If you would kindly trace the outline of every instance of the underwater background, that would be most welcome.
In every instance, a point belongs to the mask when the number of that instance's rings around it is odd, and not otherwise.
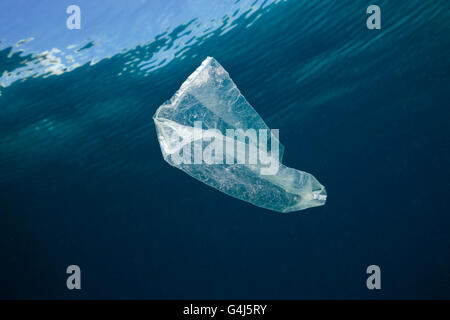
[[[450,298],[449,130],[450,126],[450,2],[446,0],[374,1],[355,0],[223,1],[214,0],[44,1],[2,0],[0,4],[0,298],[129,299],[381,299]],[[284,164],[311,173],[328,189],[327,205],[289,214],[276,213],[224,195],[167,164],[162,158],[152,118],[157,107],[172,96],[186,78],[208,56],[214,57],[222,64],[246,98],[269,126],[280,130],[280,140],[285,145]],[[81,266],[82,290],[66,290],[66,267],[72,264]],[[368,30],[366,8],[373,3],[381,7],[382,30]],[[373,263],[381,268],[381,290],[366,289],[366,268]],[[81,7],[81,30],[68,30],[66,8],[73,3]]]

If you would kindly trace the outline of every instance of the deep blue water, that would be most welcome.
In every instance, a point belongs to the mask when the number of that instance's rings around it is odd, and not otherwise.
[[[128,298],[147,299],[196,298],[310,299],[325,298],[450,298],[449,132],[450,68],[450,2],[445,0],[413,1],[364,0],[214,1],[76,1],[82,11],[82,30],[66,29],[66,7],[74,1],[44,1],[36,2],[8,0],[0,2],[0,246],[0,298]],[[224,195],[163,162],[152,119],[155,109],[171,96],[207,55],[217,58],[245,96],[271,128],[278,128],[285,148],[285,164],[311,173],[328,189],[327,205],[289,214],[274,213]],[[82,271],[82,291],[68,291],[65,286],[67,265],[78,264]],[[366,268],[373,263],[381,267],[382,291],[369,291],[366,287]],[[371,3],[381,6],[382,30],[366,29],[366,9]]]

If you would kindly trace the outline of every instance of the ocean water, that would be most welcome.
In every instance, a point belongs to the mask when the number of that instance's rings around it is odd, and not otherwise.
[[[333,299],[450,298],[449,138],[450,62],[450,2],[443,0],[379,1],[229,0],[76,1],[81,9],[81,30],[68,30],[66,9],[73,1],[45,1],[3,0],[0,5],[0,298],[129,299]],[[289,214],[275,213],[235,199],[202,184],[163,161],[152,118],[157,107],[171,97],[185,79],[208,55],[216,58],[228,72],[240,90],[271,128],[279,128],[285,164],[311,173],[328,188],[327,205]],[[82,291],[66,289],[66,268],[73,263],[82,269]],[[366,8],[373,3],[381,7],[382,30],[366,29]],[[381,266],[381,290],[366,289],[366,267],[373,264]]]

